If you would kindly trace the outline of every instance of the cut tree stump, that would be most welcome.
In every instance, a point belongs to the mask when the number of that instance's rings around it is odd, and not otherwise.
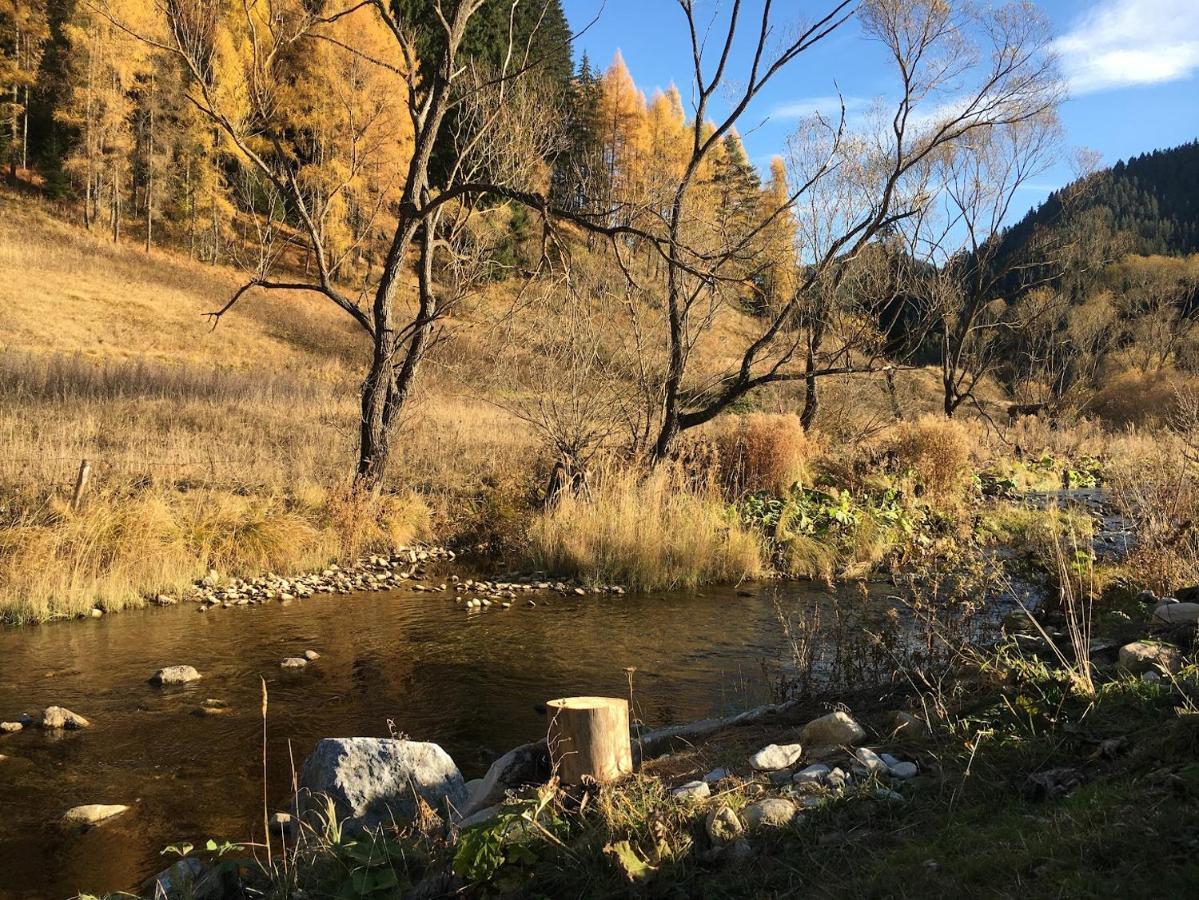
[[[549,745],[551,762],[558,767],[559,776],[564,784],[574,785],[589,781],[604,783],[618,780],[632,772],[632,761],[628,702],[624,699],[600,697],[572,697],[547,701],[549,720]]]

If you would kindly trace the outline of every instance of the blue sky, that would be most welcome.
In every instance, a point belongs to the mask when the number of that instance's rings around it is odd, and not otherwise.
[[[1105,165],[1154,148],[1173,146],[1199,137],[1199,0],[1043,0],[1038,4],[1052,23],[1061,64],[1071,95],[1060,112],[1069,146],[1098,150]],[[864,37],[852,22],[784,71],[763,93],[741,122],[741,132],[753,161],[764,168],[772,155],[781,151],[800,114],[828,105],[839,89],[851,107],[890,91],[894,83],[879,46]],[[564,0],[565,11],[576,32],[598,15],[598,21],[576,41],[576,57],[584,51],[603,69],[619,48],[638,85],[648,93],[676,82],[688,102],[690,55],[684,19],[676,0]],[[1052,189],[1070,181],[1073,171],[1065,160],[1027,187],[1027,207],[1036,204]],[[775,0],[778,22],[794,21],[791,8],[810,16],[829,7],[811,0]],[[720,0],[696,0],[697,8],[712,13]],[[760,14],[761,0],[743,0],[750,15]]]

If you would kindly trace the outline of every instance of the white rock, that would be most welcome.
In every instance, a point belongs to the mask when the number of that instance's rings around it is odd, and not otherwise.
[[[711,793],[710,787],[707,782],[700,780],[696,780],[684,784],[675,788],[670,791],[671,796],[677,799],[688,801],[698,801],[709,797]]]
[[[888,770],[888,766],[878,754],[867,748],[863,747],[857,749],[854,754],[855,758],[868,772],[875,773],[886,773]]]
[[[715,783],[729,776],[730,773],[725,768],[716,768],[704,775],[702,780],[710,784]]]
[[[314,661],[320,658],[320,655],[317,651],[310,649],[304,651],[304,658],[308,661]]]
[[[48,729],[79,729],[88,727],[90,723],[87,719],[62,707],[52,706],[44,710],[41,719],[41,727]]]
[[[793,775],[793,781],[796,783],[818,783],[823,782],[830,773],[830,767],[824,764],[817,763],[809,766]]]
[[[308,663],[308,660],[302,657],[291,657],[283,660],[280,664],[283,669],[300,669],[306,667]]]
[[[797,810],[791,801],[780,798],[767,798],[747,805],[742,811],[742,815],[749,828],[768,827],[779,827],[788,825],[794,820]]]
[[[151,683],[161,686],[179,685],[201,679],[201,675],[195,668],[189,665],[174,665],[160,669],[149,679]]]
[[[806,745],[814,747],[837,746],[851,746],[861,743],[866,737],[866,732],[853,718],[840,710],[811,721],[800,732],[801,741]]]
[[[62,822],[67,825],[94,825],[104,821],[127,811],[130,807],[123,805],[88,804],[75,807],[67,811],[62,818]]]
[[[802,755],[802,745],[797,743],[784,745],[771,744],[754,753],[749,759],[750,766],[756,771],[774,771],[794,765]]]
[[[14,733],[23,730],[24,726],[21,722],[0,722],[0,733]]]

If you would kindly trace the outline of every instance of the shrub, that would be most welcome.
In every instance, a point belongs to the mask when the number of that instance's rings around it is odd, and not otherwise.
[[[900,427],[891,449],[900,470],[908,470],[931,497],[950,501],[960,495],[966,483],[971,451],[971,441],[965,429],[955,421],[930,414]]]
[[[688,488],[681,478],[663,470],[647,476],[632,470],[612,470],[598,474],[588,495],[564,495],[555,506],[535,519],[530,530],[531,555],[541,567],[593,583],[619,583],[634,589],[649,590],[696,586],[706,582],[743,580],[763,573],[763,546],[755,532],[739,523],[734,511],[710,495]]]
[[[808,463],[815,451],[795,415],[752,413],[720,417],[683,443],[683,463],[693,484],[716,484],[728,499],[735,499],[744,494],[761,490],[784,492],[795,482],[808,480]]]

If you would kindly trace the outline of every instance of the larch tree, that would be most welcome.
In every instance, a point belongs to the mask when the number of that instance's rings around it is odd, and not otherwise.
[[[49,35],[49,25],[45,3],[38,0],[0,0],[0,120],[7,125],[7,158],[10,178],[15,178],[18,168],[28,168],[29,121],[30,93],[35,84],[44,44]]]

